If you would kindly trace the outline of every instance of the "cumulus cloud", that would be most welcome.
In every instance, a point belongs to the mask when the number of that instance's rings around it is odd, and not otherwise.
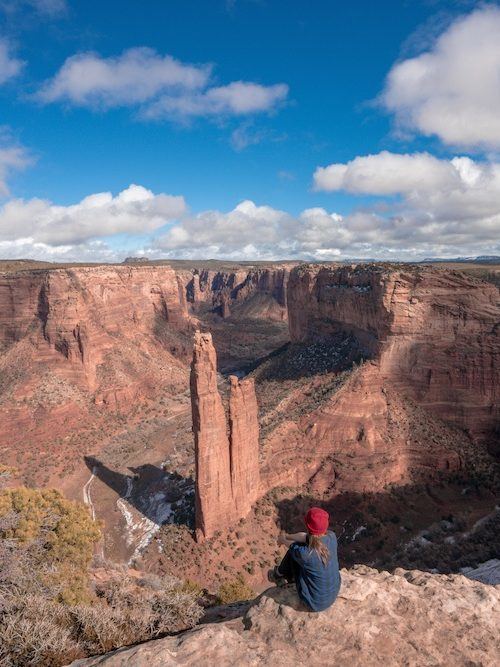
[[[18,74],[21,70],[24,64],[24,63],[13,56],[11,50],[9,43],[4,39],[0,39],[0,84],[4,83]]]
[[[0,128],[0,196],[4,196],[9,194],[7,180],[12,171],[23,169],[33,162],[32,158],[28,150],[24,147],[13,143],[6,128]]]
[[[106,108],[125,105],[133,105],[150,99],[165,90],[188,90],[201,88],[206,84],[210,75],[210,66],[197,66],[184,64],[168,55],[162,57],[151,48],[131,48],[118,57],[102,58],[97,54],[91,53],[78,54],[67,59],[57,74],[41,88],[39,96],[42,101],[49,102],[64,100],[80,106],[100,106]]]
[[[186,118],[197,116],[246,115],[272,110],[288,96],[288,86],[282,83],[268,86],[246,81],[234,81],[226,85],[215,86],[212,81],[212,66],[207,64],[196,65],[186,64],[168,55],[163,56],[151,49],[143,47],[130,49],[115,57],[104,58],[94,53],[77,54],[67,59],[57,74],[43,85],[37,96],[44,103],[65,101],[78,106],[106,109],[121,106],[138,106],[140,117],[148,119],[160,119],[165,117]]]
[[[427,153],[399,154],[384,151],[378,154],[358,157],[347,163],[335,163],[325,167],[318,167],[314,174],[314,185],[317,190],[333,191],[342,190],[357,194],[371,194],[380,195],[407,194],[416,190],[430,192],[443,189],[453,189],[460,186],[461,179],[458,167],[454,163],[438,159]]]
[[[344,220],[344,227],[354,234],[353,239],[370,244],[375,248],[381,244],[395,252],[403,250],[409,254],[411,249],[418,257],[422,254],[458,254],[491,253],[499,251],[498,231],[500,227],[500,163],[475,161],[467,157],[456,157],[450,160],[440,160],[425,153],[399,155],[384,151],[380,154],[358,157],[346,164],[339,163],[316,169],[314,183],[317,189],[329,191],[344,190],[356,194],[398,196],[396,201],[384,202],[384,216],[378,213],[380,206],[347,216]]]
[[[254,202],[247,200],[237,205],[234,209],[226,213],[214,210],[202,212],[195,216],[187,217],[155,241],[153,250],[166,251],[171,257],[180,252],[183,256],[192,257],[247,257],[251,256],[268,257],[280,255],[285,256],[289,252],[298,228],[298,221],[285,212],[266,206],[257,206]]]
[[[151,258],[222,258],[236,260],[269,260],[286,258],[324,261],[345,258],[362,258],[414,260],[429,256],[500,254],[500,164],[477,162],[463,156],[442,163],[443,171],[447,176],[441,179],[439,188],[431,189],[426,179],[419,178],[422,155],[416,154],[414,168],[409,164],[408,171],[414,174],[414,182],[400,178],[397,169],[387,169],[387,182],[382,184],[383,174],[379,166],[377,177],[364,180],[362,187],[353,175],[356,191],[362,193],[389,193],[390,200],[343,215],[318,207],[309,208],[296,215],[248,200],[243,201],[229,211],[211,210],[193,214],[188,211],[183,198],[154,193],[140,186],[131,186],[114,197],[109,193],[92,194],[73,206],[59,206],[41,199],[7,201],[0,210],[0,257],[22,256],[63,261],[119,261],[127,255],[144,255]],[[411,154],[404,159],[411,162]],[[383,157],[387,163],[390,154]]]
[[[114,197],[108,192],[89,195],[77,204],[66,206],[58,206],[46,200],[32,199],[28,201],[13,199],[5,203],[0,210],[0,241],[39,243],[49,246],[74,246],[90,240],[120,234],[148,234],[186,213],[184,197],[161,194],[154,195],[150,190],[138,185],[132,185]]]
[[[458,19],[442,33],[431,49],[416,57],[397,63],[389,72],[381,100],[384,107],[395,114],[398,123],[428,136],[435,135],[447,144],[464,147],[495,149],[500,148],[500,8],[496,6],[486,6]]]

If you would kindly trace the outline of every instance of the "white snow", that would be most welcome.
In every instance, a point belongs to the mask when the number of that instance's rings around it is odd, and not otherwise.
[[[487,584],[495,585],[500,584],[500,559],[491,559],[481,564],[475,568],[469,567],[461,568],[460,572],[465,576],[471,579]]]

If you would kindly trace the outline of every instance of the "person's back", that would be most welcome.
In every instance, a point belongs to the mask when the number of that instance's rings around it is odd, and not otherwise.
[[[280,564],[269,571],[268,578],[272,582],[282,586],[284,582],[295,583],[299,597],[306,606],[313,611],[323,611],[332,605],[339,593],[341,582],[337,551],[337,539],[335,533],[329,530],[329,515],[325,510],[312,506],[304,517],[307,533],[301,532],[293,534],[281,533],[278,538],[278,543],[289,547]]]
[[[296,573],[296,585],[298,594],[302,601],[314,611],[323,611],[333,604],[338,594],[341,582],[340,577],[337,550],[337,538],[333,532],[329,531],[319,538],[329,552],[323,563],[321,555],[307,544],[294,543],[290,549],[292,558],[298,566]]]

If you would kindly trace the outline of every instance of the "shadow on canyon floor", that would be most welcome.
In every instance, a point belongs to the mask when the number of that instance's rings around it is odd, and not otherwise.
[[[85,455],[84,459],[88,468],[93,474],[145,517],[160,526],[162,522],[158,519],[163,515],[158,510],[160,505],[170,504],[173,510],[172,515],[173,522],[186,525],[190,528],[194,528],[194,480],[190,477],[183,477],[179,474],[166,472],[163,468],[150,464],[134,467],[129,467],[130,475],[111,469],[95,457]]]
[[[304,530],[303,517],[308,508],[314,505],[324,507],[330,514],[332,527],[338,536],[340,566],[364,564],[381,569],[392,569],[399,567],[445,573],[457,572],[463,567],[474,567],[490,559],[497,558],[500,551],[500,509],[498,505],[498,489],[482,488],[462,482],[443,481],[390,488],[384,493],[342,493],[328,500],[319,500],[312,495],[299,494],[294,497],[281,499],[274,502],[278,515],[279,525],[288,532]]]

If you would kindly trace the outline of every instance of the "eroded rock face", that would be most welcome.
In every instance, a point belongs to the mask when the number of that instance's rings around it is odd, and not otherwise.
[[[40,362],[48,362],[52,356],[60,355],[70,362],[66,367],[68,373],[78,377],[92,389],[96,386],[96,366],[101,363],[105,353],[115,345],[115,335],[129,331],[132,335],[140,333],[151,337],[161,322],[168,322],[173,329],[186,329],[189,322],[185,295],[182,283],[170,267],[149,267],[101,266],[2,274],[0,278],[0,344],[5,350],[25,337],[30,337],[36,345]]]
[[[230,436],[230,457],[232,490],[235,507],[239,518],[248,514],[260,491],[259,484],[260,477],[259,464],[259,432],[258,409],[253,378],[248,378],[240,380],[234,376],[230,376],[229,420]]]
[[[195,443],[196,486],[195,503],[196,530],[198,540],[210,536],[234,516],[229,451],[229,443],[225,413],[217,385],[216,353],[212,343],[211,335],[197,332],[195,336],[190,382],[193,424]]]
[[[94,667],[98,665],[109,667],[162,667],[178,665],[262,666],[285,667],[295,664],[345,666],[451,665],[455,667],[486,666],[497,664],[500,647],[498,628],[500,621],[500,587],[482,584],[458,575],[433,575],[417,571],[408,572],[400,569],[393,574],[359,566],[349,571],[342,570],[342,586],[338,599],[330,609],[320,613],[312,613],[302,609],[293,588],[271,589],[258,598],[241,621],[202,626],[179,636],[161,639],[98,657],[74,662],[72,667]]]
[[[351,331],[365,347],[368,354],[375,357],[381,378],[386,384],[408,396],[437,416],[469,432],[474,439],[485,440],[490,436],[499,418],[500,354],[500,304],[498,288],[461,273],[420,267],[396,270],[389,270],[379,266],[333,268],[327,267],[301,267],[293,271],[289,284],[289,321],[292,340],[303,341],[338,331]]]
[[[229,419],[229,432],[224,408],[217,384],[217,365],[216,354],[210,334],[197,332],[195,336],[190,380],[196,469],[195,517],[197,539],[209,538],[218,530],[223,529],[249,512],[252,504],[258,498],[260,481],[258,458],[259,436],[256,399],[253,381],[249,379],[240,381],[233,375],[230,380]]]
[[[112,421],[115,415],[128,416],[140,401],[154,400],[160,393],[172,398],[187,386],[189,349],[187,335],[194,325],[188,313],[183,283],[170,267],[95,266],[0,273],[0,449],[24,470],[28,452],[45,452],[45,467],[48,475],[58,465],[57,456],[66,457],[66,442],[94,425],[97,431],[92,442],[84,435],[82,443],[72,448],[72,457],[81,459],[83,447],[99,452],[104,420]]]
[[[286,320],[287,316],[287,286],[291,266],[284,267],[228,271],[196,270],[192,274],[188,273],[183,274],[188,301],[195,306],[202,303],[209,303],[224,318],[229,317],[233,306],[242,305],[255,296],[269,296],[269,302],[263,303],[248,304],[247,309],[251,316],[261,315],[260,311],[265,308],[267,317],[271,319]]]

